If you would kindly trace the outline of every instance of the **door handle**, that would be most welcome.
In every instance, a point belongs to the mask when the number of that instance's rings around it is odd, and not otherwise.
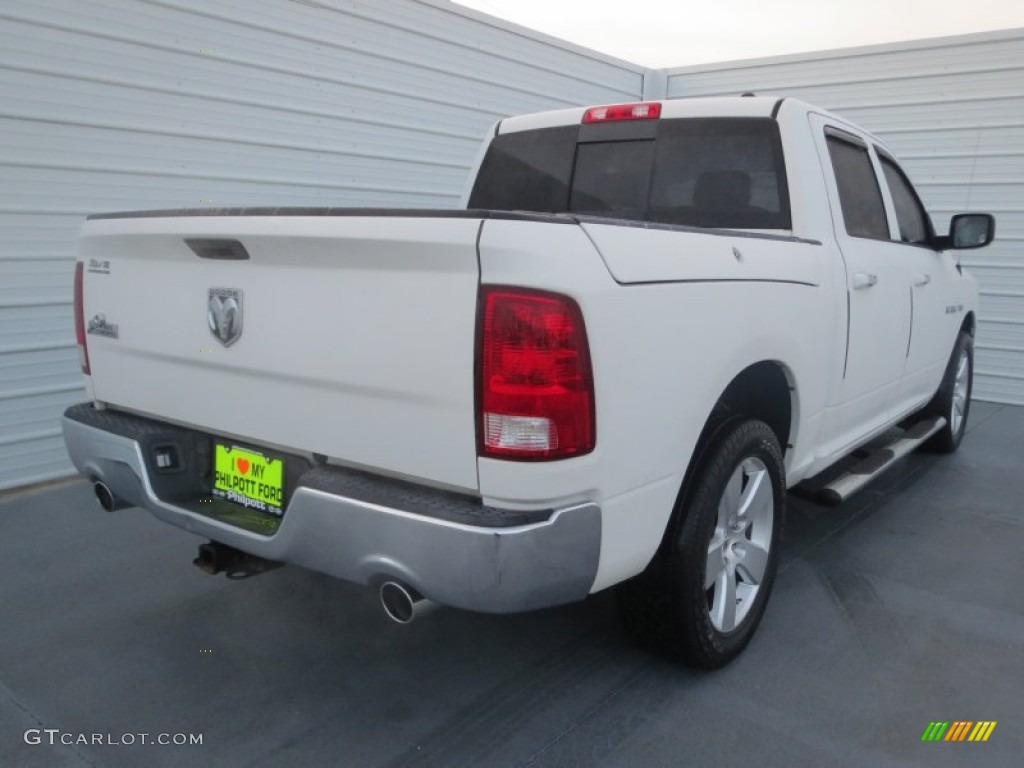
[[[924,286],[930,283],[932,278],[929,274],[923,273],[918,273],[913,276],[913,285],[916,287]]]
[[[854,289],[862,289],[872,287],[878,283],[878,278],[876,274],[862,273],[857,272],[852,275],[852,284]]]

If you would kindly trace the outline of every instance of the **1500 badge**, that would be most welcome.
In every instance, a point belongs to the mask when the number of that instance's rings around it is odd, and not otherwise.
[[[956,305],[950,305],[946,306],[945,313],[948,314],[953,314],[957,313],[962,312],[964,308],[962,304]]]

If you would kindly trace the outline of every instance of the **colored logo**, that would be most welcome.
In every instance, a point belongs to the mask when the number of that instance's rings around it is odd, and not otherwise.
[[[931,721],[921,737],[921,742],[952,741],[970,741],[975,742],[988,741],[998,721]]]

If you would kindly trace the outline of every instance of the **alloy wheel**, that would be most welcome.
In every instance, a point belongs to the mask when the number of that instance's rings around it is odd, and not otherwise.
[[[715,629],[724,633],[731,632],[743,622],[753,605],[764,578],[769,559],[774,521],[774,493],[771,476],[764,462],[755,457],[748,457],[738,465],[728,480],[719,502],[717,523],[708,546],[704,585],[710,620]]]

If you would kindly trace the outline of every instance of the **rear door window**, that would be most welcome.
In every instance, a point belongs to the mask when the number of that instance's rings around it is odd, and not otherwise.
[[[889,239],[889,230],[882,196],[869,154],[866,146],[834,135],[827,135],[827,143],[837,184],[843,218],[847,233],[853,237]]]

